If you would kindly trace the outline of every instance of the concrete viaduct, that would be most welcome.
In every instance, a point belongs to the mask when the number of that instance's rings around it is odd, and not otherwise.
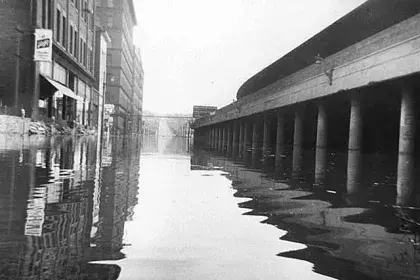
[[[413,155],[420,147],[416,143],[416,129],[419,125],[417,105],[419,101],[420,77],[420,0],[369,0],[251,78],[238,90],[238,100],[222,108],[213,115],[197,119],[194,124],[196,143],[213,150],[239,158],[251,157],[254,162],[274,157],[276,166],[280,163],[286,147],[293,147],[293,169],[298,169],[302,149],[310,148],[316,151],[315,174],[320,173],[325,166],[324,158],[327,148],[348,151],[348,166],[354,165],[359,153],[392,152],[399,154],[398,167],[398,188],[411,183],[408,174],[414,167]]]

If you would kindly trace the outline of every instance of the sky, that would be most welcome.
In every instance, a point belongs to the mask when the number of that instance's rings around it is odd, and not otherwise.
[[[367,0],[214,0],[133,0],[135,6],[138,23],[134,31],[134,43],[140,47],[145,75],[143,98],[143,110],[155,113],[191,113],[193,105],[205,105],[222,107],[232,102],[236,97],[238,89],[245,81],[325,28]]]

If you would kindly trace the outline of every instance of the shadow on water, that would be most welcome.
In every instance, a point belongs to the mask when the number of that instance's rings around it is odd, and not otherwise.
[[[121,270],[119,266],[90,263],[101,260],[117,260],[125,257],[120,251],[124,247],[123,238],[125,222],[132,217],[132,209],[137,202],[140,149],[140,139],[112,139],[101,147],[94,136],[78,138],[64,137],[55,138],[6,136],[1,135],[0,142],[0,279],[118,279]]]
[[[420,279],[420,191],[413,182],[419,182],[419,167],[414,165],[414,158],[406,155],[395,156],[389,155],[363,155],[357,151],[352,151],[347,154],[333,153],[321,148],[307,151],[295,146],[293,151],[287,151],[279,158],[268,165],[251,163],[247,155],[244,160],[233,160],[217,153],[197,149],[193,153],[191,160],[192,166],[201,166],[205,168],[213,166],[223,167],[232,183],[236,197],[247,198],[252,200],[239,203],[239,207],[250,210],[244,215],[266,216],[262,223],[270,224],[288,232],[280,239],[305,244],[308,248],[279,254],[279,256],[304,260],[314,263],[314,272],[340,279]]]

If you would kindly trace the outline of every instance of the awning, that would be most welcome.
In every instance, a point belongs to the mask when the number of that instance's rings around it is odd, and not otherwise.
[[[58,92],[78,101],[83,102],[84,102],[83,98],[75,94],[71,89],[60,83],[54,80],[49,78],[42,75],[51,85],[55,87]]]

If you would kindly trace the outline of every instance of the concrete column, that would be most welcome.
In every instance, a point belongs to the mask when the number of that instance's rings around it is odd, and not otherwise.
[[[244,130],[243,147],[242,156],[245,162],[248,160],[248,150],[251,146],[251,140],[252,138],[250,126],[248,122],[244,120],[243,124],[244,126]]]
[[[294,134],[293,154],[292,165],[292,176],[294,177],[298,176],[301,170],[302,156],[303,131],[303,129],[304,113],[303,108],[298,108],[295,113]]]
[[[215,150],[216,148],[216,137],[217,137],[216,133],[216,129],[213,125],[212,130],[212,150]]]
[[[399,153],[398,160],[397,186],[397,193],[396,204],[401,206],[405,206],[410,205],[414,197],[412,196],[415,186],[415,178],[414,174],[415,170],[414,163],[414,155],[405,153]]]
[[[236,119],[233,123],[233,136],[232,145],[233,149],[232,154],[233,158],[236,158],[238,154],[239,139],[238,130],[238,122]]]
[[[281,164],[282,158],[283,153],[284,155],[285,144],[284,125],[284,116],[279,110],[277,113],[277,124],[276,143],[275,166],[279,166]]]
[[[209,141],[210,137],[209,134],[209,130],[206,126],[204,133],[204,145],[205,149],[209,149]]]
[[[302,158],[303,150],[302,145],[294,145],[293,147],[292,166],[292,178],[295,179],[299,179],[302,168]]]
[[[295,113],[294,128],[294,146],[301,146],[303,142],[303,129],[304,113],[304,109],[302,108],[298,108]]]
[[[214,131],[213,127],[210,127],[209,131],[210,131],[209,147],[210,151],[211,150],[213,149],[214,141]]]
[[[220,127],[218,129],[218,151],[221,152],[223,151],[223,129],[224,128]]]
[[[414,94],[411,88],[405,87],[402,89],[401,110],[399,140],[399,149],[397,177],[397,204],[403,206],[410,205],[412,198],[412,194],[415,186],[414,165],[414,158],[416,126],[416,112]]]
[[[263,142],[262,155],[265,162],[271,152],[270,150],[271,142],[270,127],[270,123],[269,116],[267,115],[264,116],[263,131]]]
[[[227,149],[227,127],[228,126],[224,125],[223,130],[223,139],[222,143],[223,141],[222,148],[222,153],[225,153]]]
[[[244,144],[244,122],[241,120],[239,120],[239,135],[238,156],[241,157],[243,156]]]
[[[208,129],[209,136],[208,137],[208,144],[209,142],[208,146],[208,149],[211,150],[212,148],[213,131],[211,125]]]
[[[323,186],[325,184],[325,180],[327,167],[327,149],[323,147],[316,147],[315,162],[315,184],[319,186]]]
[[[405,153],[410,154],[414,153],[415,144],[416,122],[416,115],[414,95],[412,90],[410,88],[404,87],[402,91],[401,108],[400,126],[399,139],[399,153]]]
[[[348,153],[347,176],[347,194],[352,195],[354,195],[360,192],[362,184],[362,160],[361,151],[360,149],[358,150],[349,150]]]
[[[359,99],[353,98],[351,101],[350,123],[349,136],[349,140],[348,149],[351,150],[357,150],[361,149],[362,141],[362,116],[361,103]]]
[[[258,132],[258,124],[256,120],[255,120],[252,125],[252,157],[253,159],[257,157],[258,155],[258,151],[259,149],[258,144],[259,139]]]
[[[327,115],[326,108],[324,104],[319,104],[318,107],[317,131],[316,147],[315,160],[315,185],[323,186],[325,182],[327,159]]]
[[[318,106],[318,110],[317,131],[317,136],[316,145],[317,147],[326,148],[327,146],[328,121],[327,117],[326,106],[323,104],[319,104]]]
[[[227,129],[227,152],[229,156],[232,154],[232,147],[233,131],[232,126],[234,125],[231,123],[229,123]]]

